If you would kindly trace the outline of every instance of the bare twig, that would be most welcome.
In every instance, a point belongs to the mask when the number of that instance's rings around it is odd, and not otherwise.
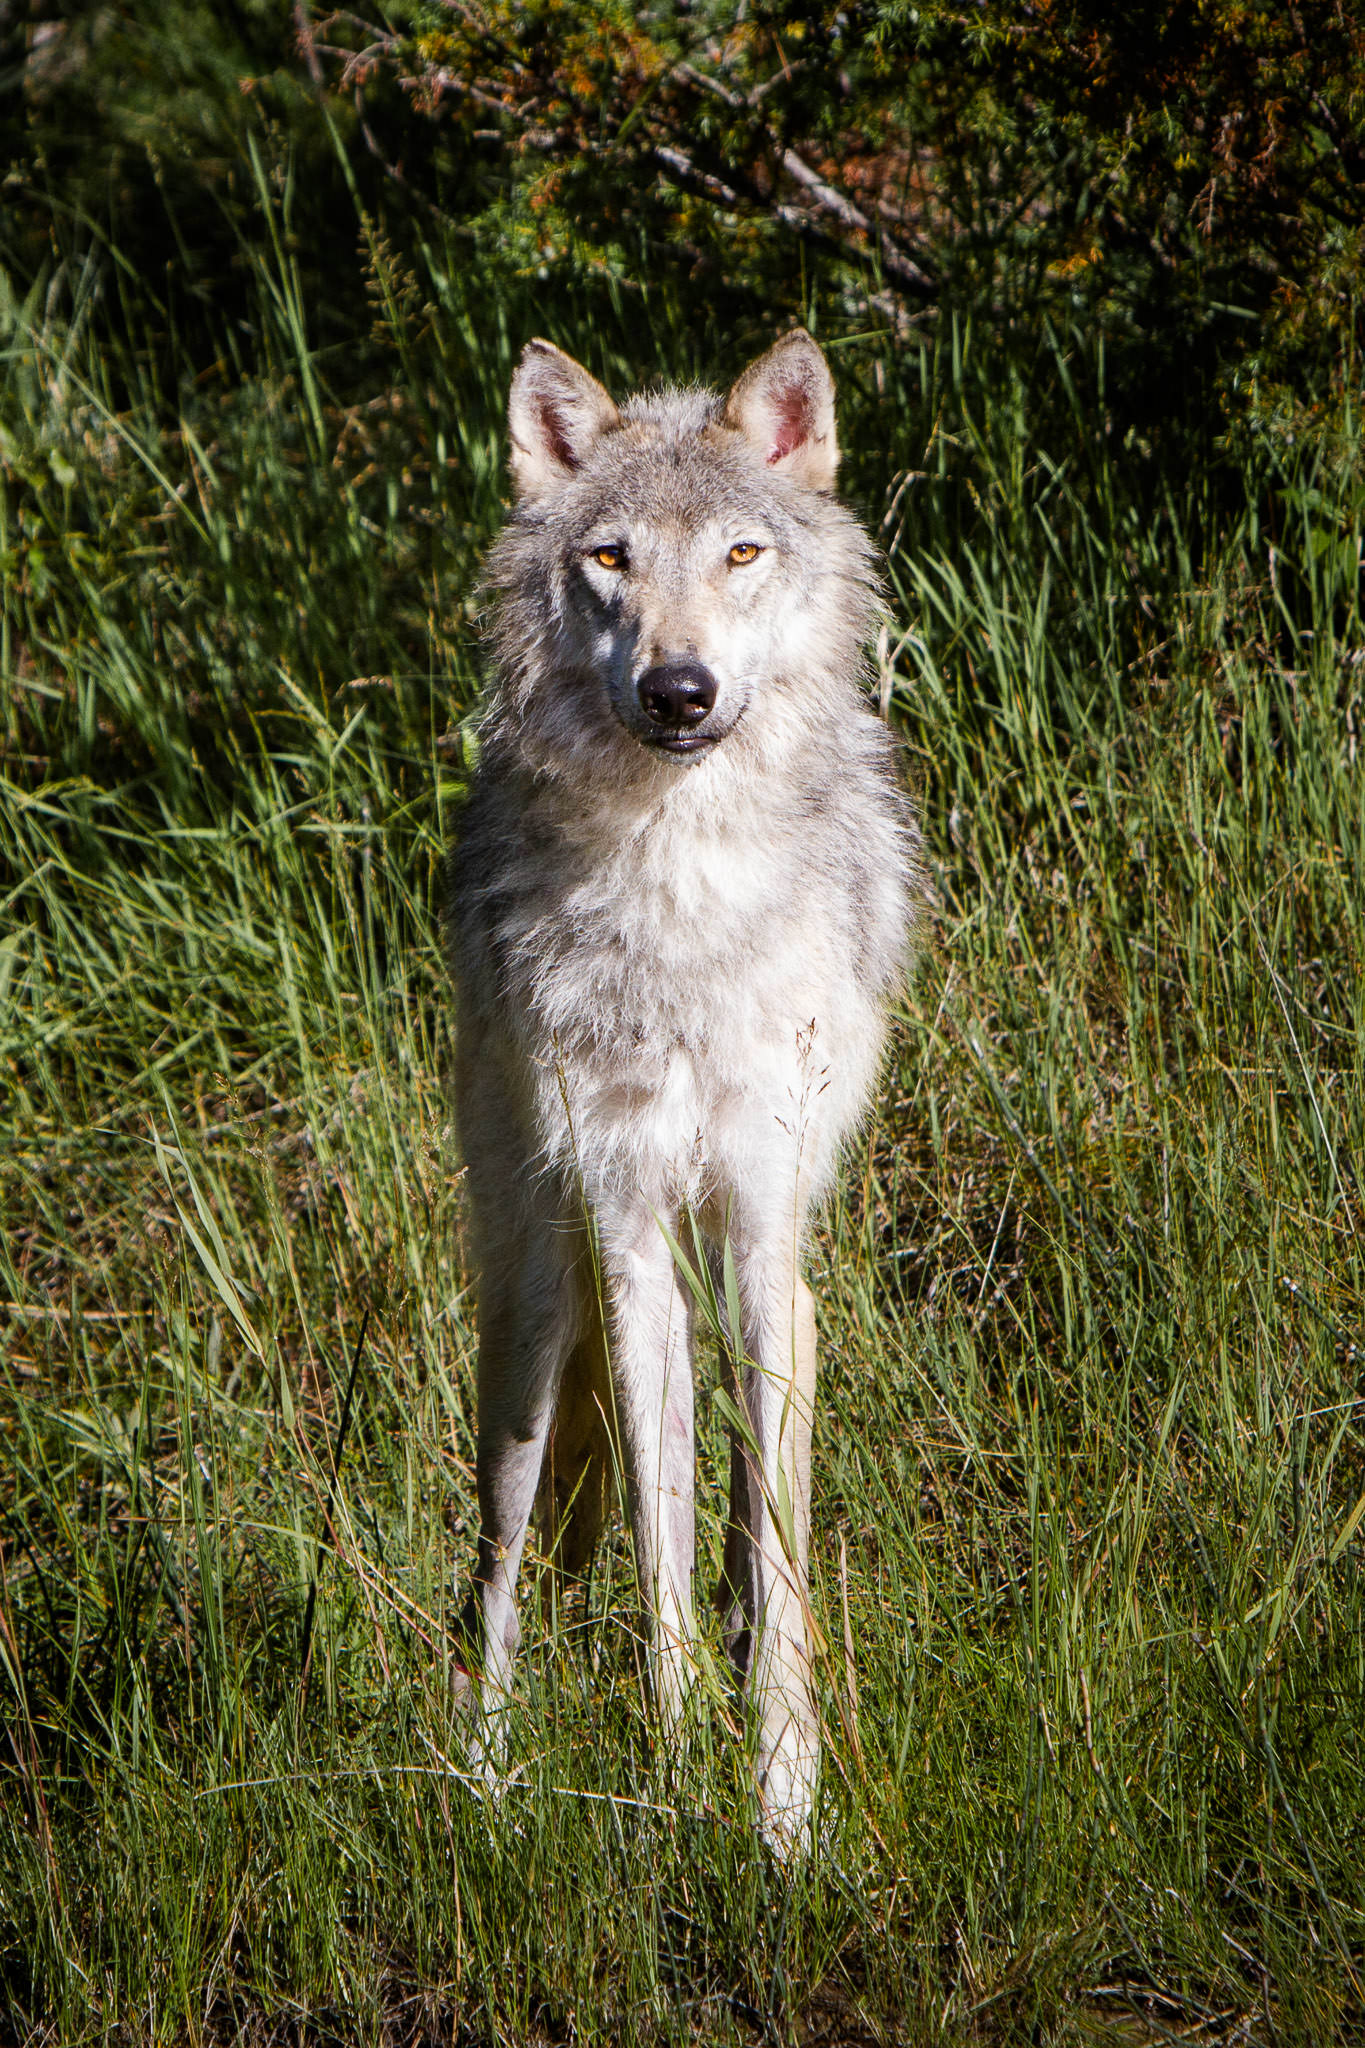
[[[878,228],[850,199],[825,181],[789,147],[783,153],[781,161],[786,173],[809,194],[818,208],[831,214],[852,232],[867,235],[876,247],[884,270],[902,284],[918,292],[930,292],[934,287],[922,268],[898,248],[885,229]]]

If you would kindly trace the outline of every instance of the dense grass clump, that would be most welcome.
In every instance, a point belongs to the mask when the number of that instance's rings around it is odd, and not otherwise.
[[[456,1596],[472,1557],[472,1325],[445,1083],[450,1019],[438,939],[440,875],[478,689],[475,569],[499,515],[502,394],[522,328],[547,328],[612,380],[738,368],[744,346],[647,299],[535,307],[434,241],[404,266],[362,218],[375,333],[347,364],[317,348],[284,233],[252,255],[249,314],[210,363],[176,354],[142,285],[96,257],[8,292],[0,319],[0,557],[4,560],[0,1156],[0,1650],[9,1698],[0,1768],[0,1983],[14,2040],[1245,2041],[1273,2048],[1359,2038],[1365,1934],[1360,1826],[1365,1712],[1365,1210],[1365,812],[1360,771],[1362,450],[1348,363],[1318,412],[1250,407],[1236,433],[1172,462],[1111,432],[1100,352],[1083,336],[1042,331],[1031,355],[948,318],[923,341],[827,319],[853,486],[887,550],[892,604],[878,673],[927,821],[938,899],[933,940],[906,1000],[880,1105],[817,1247],[824,1362],[815,1547],[827,1759],[817,1856],[783,1871],[756,1845],[736,1702],[716,1688],[684,1763],[656,1750],[632,1648],[633,1585],[619,1528],[583,1597],[533,1590],[512,1783],[495,1805],[465,1776],[449,1692]],[[718,1565],[720,1418],[703,1407],[702,1558]]]

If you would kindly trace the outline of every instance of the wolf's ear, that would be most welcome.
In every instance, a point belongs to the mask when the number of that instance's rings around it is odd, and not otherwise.
[[[769,466],[816,490],[832,488],[839,460],[834,413],[834,382],[822,352],[808,333],[798,328],[787,334],[743,373],[727,397],[724,423],[746,435]]]
[[[543,496],[560,488],[583,463],[600,434],[619,424],[619,412],[605,389],[575,361],[546,340],[534,339],[526,345],[512,382],[509,401],[510,465],[518,497]]]

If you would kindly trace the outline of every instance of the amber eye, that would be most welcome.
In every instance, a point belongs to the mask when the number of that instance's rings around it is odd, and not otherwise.
[[[624,570],[627,560],[625,547],[609,545],[598,548],[593,551],[592,558],[599,566],[609,570]]]
[[[729,549],[728,559],[731,566],[745,566],[753,562],[763,550],[759,545],[749,542],[742,542],[734,545]]]

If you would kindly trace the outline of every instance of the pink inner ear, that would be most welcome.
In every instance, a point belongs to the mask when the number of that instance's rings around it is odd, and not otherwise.
[[[769,465],[779,462],[808,440],[811,429],[810,393],[802,384],[792,382],[776,390],[770,397],[772,428],[771,447],[766,459]]]
[[[535,401],[537,418],[541,433],[553,458],[565,468],[572,470],[580,466],[567,435],[565,419],[549,397],[541,396]]]

